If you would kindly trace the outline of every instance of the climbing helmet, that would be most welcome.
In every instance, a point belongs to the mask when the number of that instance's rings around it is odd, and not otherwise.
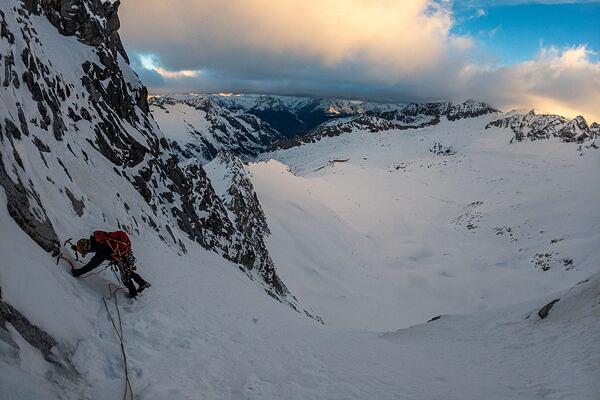
[[[77,241],[76,250],[79,253],[83,256],[86,256],[87,254],[90,250],[90,240],[88,239],[81,239]]]

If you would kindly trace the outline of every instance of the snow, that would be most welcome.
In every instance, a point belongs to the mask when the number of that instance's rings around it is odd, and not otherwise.
[[[250,165],[254,184],[272,232],[267,245],[283,279],[302,304],[306,304],[330,324],[343,327],[383,330],[409,326],[439,314],[450,314],[492,309],[537,297],[569,287],[600,269],[598,256],[600,215],[592,208],[600,199],[600,194],[592,182],[598,181],[598,152],[591,152],[582,157],[573,145],[566,145],[555,140],[510,144],[511,131],[484,128],[494,115],[452,122],[442,121],[439,125],[416,130],[369,133],[359,131],[260,156],[262,160],[276,159]],[[430,151],[436,143],[451,146],[457,153],[452,156],[437,156]],[[535,262],[539,253],[551,269],[543,272]],[[563,265],[569,259],[573,260],[573,266]]]
[[[563,398],[594,399],[600,392],[599,384],[594,378],[600,349],[595,334],[600,326],[598,299],[600,295],[600,279],[598,275],[562,297],[546,320],[525,317],[543,305],[546,299],[497,311],[469,316],[444,317],[438,321],[386,334],[320,325],[295,313],[256,290],[256,286],[219,257],[186,243],[191,249],[189,256],[180,257],[151,235],[133,239],[142,274],[155,284],[136,303],[120,299],[130,371],[135,395],[144,399],[182,398],[338,399],[440,398],[448,399]],[[54,334],[71,331],[52,322],[78,324],[79,330],[70,333],[70,343],[77,343],[73,360],[90,386],[71,386],[63,396],[70,398],[110,399],[120,396],[123,384],[118,343],[100,299],[112,277],[108,272],[82,280],[73,280],[63,266],[57,268],[52,259],[36,249],[32,242],[13,225],[2,206],[2,236],[14,249],[12,258],[3,258],[2,288],[18,287],[17,266],[25,258],[29,260],[28,284],[71,300],[68,306],[24,293],[4,293],[3,297],[21,307],[29,306],[41,311],[34,321]],[[6,398],[38,398],[52,395],[48,387],[13,384],[2,385]],[[11,367],[2,379],[24,379]],[[35,357],[30,353],[18,364],[25,370]],[[40,367],[39,359],[27,372]]]
[[[256,290],[256,286],[216,255],[190,245],[190,255],[181,258],[151,235],[134,238],[134,248],[140,259],[141,271],[154,285],[136,303],[120,299],[130,371],[136,396],[145,399],[183,398],[340,399],[442,398],[446,399],[565,398],[594,399],[600,392],[600,386],[594,378],[600,349],[595,333],[600,326],[598,299],[600,295],[600,278],[597,274],[589,281],[563,295],[546,320],[541,321],[534,314],[546,299],[497,311],[469,316],[443,317],[438,321],[383,335],[373,332],[320,325],[295,313]],[[70,331],[51,323],[57,320],[67,324],[70,319],[80,325],[78,332],[71,332],[69,342],[74,344],[74,361],[86,380],[88,385],[72,385],[62,395],[66,398],[110,399],[120,396],[123,384],[118,343],[100,299],[112,277],[108,272],[82,280],[71,279],[64,266],[54,267],[54,260],[35,250],[34,244],[13,225],[2,206],[2,235],[15,249],[14,259],[4,257],[1,283],[3,288],[18,287],[14,264],[26,257],[32,270],[27,282],[70,299],[70,307],[24,294],[6,293],[3,297],[23,307],[29,304],[42,312],[33,320],[54,334]],[[17,371],[11,366],[2,376],[5,399],[55,397],[39,375],[35,379],[45,385],[15,385],[11,379],[30,379],[33,369],[40,368],[40,360],[28,369],[35,355],[28,352]],[[52,271],[53,280],[41,272]],[[15,372],[27,368],[28,376]],[[0,362],[3,372],[8,367]]]
[[[337,114],[341,113],[348,114],[359,114],[368,111],[380,112],[400,110],[407,105],[403,103],[381,103],[331,98],[319,98],[277,95],[241,94],[220,93],[210,94],[201,94],[191,93],[189,94],[168,94],[155,97],[167,98],[177,101],[200,101],[203,99],[208,99],[228,109],[249,111],[250,110],[263,110],[267,109],[276,110],[285,110],[295,113],[304,108],[309,108],[313,110],[320,110]]]
[[[263,121],[251,115],[235,109],[226,109],[213,101],[214,97],[190,95],[170,95],[155,98],[150,106],[152,114],[168,140],[173,143],[181,154],[180,160],[184,164],[192,157],[202,163],[208,162],[221,150],[232,150],[241,157],[252,158],[261,152],[266,150],[267,145],[281,138],[280,134]]]
[[[87,142],[93,125],[84,120],[70,123],[63,141],[29,123],[30,137],[14,141],[24,167],[15,162],[15,151],[2,151],[1,158],[11,177],[35,188],[60,240],[87,236],[95,229],[128,228],[141,275],[154,285],[134,301],[117,294],[135,399],[543,399],[599,399],[600,280],[598,257],[598,152],[551,140],[510,144],[511,131],[484,128],[492,115],[420,129],[377,133],[355,132],[263,156],[265,160],[247,167],[271,229],[268,246],[279,272],[301,306],[325,318],[325,326],[265,294],[263,285],[240,272],[238,266],[188,240],[167,215],[155,214],[134,187]],[[73,278],[65,262],[58,263],[19,228],[8,213],[6,193],[0,189],[0,284],[1,298],[58,341],[56,352],[68,356],[81,376],[73,379],[47,360],[9,322],[0,328],[0,399],[112,399],[122,397],[124,379],[119,342],[103,304],[116,280],[109,269],[82,279]],[[89,103],[80,79],[82,62],[99,59],[90,47],[58,34],[44,17],[30,17],[41,40],[33,49],[42,62],[73,84],[71,96],[61,103],[62,111]],[[40,115],[24,84],[2,89],[0,118],[16,117],[18,101],[29,119]],[[213,160],[206,171],[221,196],[231,182],[224,168]],[[253,96],[221,96],[254,107],[273,98]],[[365,103],[323,101],[319,106],[360,110],[367,108]],[[79,218],[64,194],[66,188],[86,204]],[[121,121],[124,130],[147,146],[154,136],[145,137],[128,123]],[[123,59],[118,59],[127,83],[136,88],[140,84]],[[38,135],[50,149],[45,163],[31,139]],[[544,321],[537,316],[537,310],[555,298],[560,298]],[[438,143],[457,152],[452,156],[435,156],[430,150]],[[275,99],[286,107],[301,106],[306,99],[281,97]],[[17,13],[6,7],[7,26],[17,33]],[[166,223],[188,253],[164,238]],[[163,127],[166,136],[184,132],[182,122],[172,119],[173,129]],[[21,77],[26,68],[20,55],[15,53],[15,69]],[[139,221],[153,214],[158,232]],[[454,314],[429,323],[422,323],[438,314]],[[4,55],[12,48],[2,39],[0,50]],[[21,35],[15,35],[17,49],[25,48]]]
[[[209,124],[206,118],[206,112],[202,110],[197,110],[190,106],[184,103],[178,103],[170,105],[168,111],[166,108],[154,107],[152,108],[153,115],[160,125],[161,129],[165,134],[165,137],[183,144],[194,142],[194,136],[189,134],[195,131],[200,132],[208,131]],[[178,118],[170,118],[169,113],[179,113]],[[213,139],[207,135],[207,140]],[[213,145],[216,142],[212,141]]]
[[[186,241],[189,254],[181,256],[150,232],[131,237],[142,275],[154,285],[135,302],[119,299],[124,325],[124,334],[134,392],[137,398],[376,399],[415,398],[465,399],[548,398],[595,399],[600,394],[597,332],[600,327],[600,282],[595,255],[597,217],[584,206],[595,202],[596,189],[573,177],[592,174],[597,155],[576,156],[572,147],[538,142],[508,146],[506,131],[481,132],[470,128],[486,125],[485,118],[421,130],[332,138],[277,155],[291,164],[294,175],[278,160],[249,166],[273,233],[271,251],[281,274],[302,303],[310,305],[329,322],[324,327],[266,296],[257,286],[220,257]],[[33,243],[7,215],[4,197],[0,198],[2,272],[0,276],[3,297],[69,348],[86,384],[71,383],[61,390],[41,379],[40,368],[51,368],[21,341],[17,367],[0,354],[3,398],[59,397],[109,399],[121,396],[123,385],[121,357],[117,340],[101,300],[114,280],[109,271],[78,281]],[[506,237],[465,231],[449,222],[473,200],[482,200],[486,218],[501,218],[508,225],[527,217],[528,224],[516,231],[523,243],[512,244]],[[554,267],[545,273],[535,269],[527,259],[534,249],[561,234],[560,250],[575,257],[577,267],[569,272]],[[460,151],[453,161],[429,154],[430,143],[441,140]],[[468,311],[485,307],[476,314],[452,316],[406,329],[396,329],[454,310]],[[544,321],[536,315],[537,310],[556,296],[561,298]],[[592,275],[590,280],[564,293],[549,295],[554,288],[573,286],[573,281]],[[528,256],[508,256],[514,246],[524,247]],[[62,229],[77,231],[76,220],[68,217]],[[391,167],[397,162],[406,162],[406,177]],[[351,159],[314,171],[332,158]],[[483,219],[479,233],[497,223]],[[391,292],[392,288],[402,301],[392,304]],[[541,295],[540,299],[513,305],[520,300]],[[488,311],[504,303],[514,304],[501,310]],[[478,175],[477,185],[465,185]],[[310,297],[302,284],[311,284]],[[284,263],[281,252],[289,251]],[[534,234],[542,226],[545,234]]]

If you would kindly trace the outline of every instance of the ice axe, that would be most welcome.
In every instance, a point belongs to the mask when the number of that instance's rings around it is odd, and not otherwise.
[[[62,252],[61,251],[57,257],[56,262],[57,266],[58,265],[60,260],[62,259],[66,261],[69,264],[71,268],[72,269],[76,268],[73,262],[69,259],[64,256]],[[75,247],[72,243],[72,238],[68,238],[63,244],[63,247],[66,247],[67,244],[70,244],[72,249]],[[75,255],[77,262],[78,260],[78,253],[75,249]]]

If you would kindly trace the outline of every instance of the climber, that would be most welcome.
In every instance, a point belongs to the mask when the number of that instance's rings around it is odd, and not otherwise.
[[[89,239],[80,239],[72,248],[75,252],[80,254],[84,257],[90,252],[96,253],[86,265],[78,269],[74,267],[71,271],[73,276],[78,277],[96,268],[104,261],[109,261],[109,265],[116,265],[120,273],[122,283],[126,286],[129,291],[129,297],[134,298],[145,289],[152,286],[134,271],[136,271],[135,258],[132,253],[131,248],[131,243],[127,234],[122,231],[109,232],[99,231],[95,231]],[[133,282],[133,280],[138,286],[137,290]]]

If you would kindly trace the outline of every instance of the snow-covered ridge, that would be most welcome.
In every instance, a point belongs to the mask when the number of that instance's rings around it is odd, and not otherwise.
[[[215,102],[225,107],[232,109],[239,109],[247,111],[258,110],[285,110],[295,112],[299,112],[302,110],[318,110],[336,115],[344,114],[347,115],[372,111],[390,111],[403,108],[406,104],[398,103],[383,103],[355,100],[301,96],[270,95],[252,94],[237,94],[233,95],[216,93],[217,94],[171,94],[156,96],[162,98],[167,97],[181,101],[186,101],[201,98],[209,98]]]
[[[237,251],[241,254],[242,264],[247,266],[250,276],[258,275],[261,281],[265,283],[265,290],[272,295],[287,294],[282,299],[293,308],[300,311],[301,307],[293,296],[289,295],[289,291],[284,283],[275,272],[275,267],[268,250],[266,240],[271,233],[263,210],[252,183],[251,174],[247,167],[231,151],[221,151],[212,161],[203,166],[216,193],[221,199],[229,215],[229,219],[234,222],[239,239],[240,247]],[[324,321],[312,311],[302,309],[304,314],[322,323]]]
[[[501,117],[496,120],[489,123],[486,128],[494,127],[510,129],[514,132],[516,141],[547,139],[551,137],[555,137],[565,142],[572,142],[581,143],[592,140],[600,137],[600,125],[595,122],[589,125],[581,115],[571,120],[558,115],[548,114],[537,114],[532,110],[525,114],[513,113]]]
[[[229,109],[222,106],[210,96],[180,96],[150,97],[150,110],[172,148],[179,156],[180,161],[186,162],[190,159],[194,159],[201,163],[205,163],[213,159],[219,151],[232,151],[235,155],[244,159],[250,159],[265,151],[272,143],[284,137],[260,118],[241,110]]]
[[[274,143],[273,149],[294,147],[304,143],[319,141],[324,137],[338,136],[356,130],[360,131],[377,132],[395,130],[417,129],[438,124],[443,116],[450,121],[456,121],[462,119],[478,117],[486,114],[499,113],[500,111],[484,103],[469,100],[459,104],[440,102],[436,103],[410,104],[398,110],[381,112],[373,111],[336,119],[323,123],[306,135]]]
[[[209,161],[221,150],[229,150],[246,161],[271,148],[286,147],[328,136],[334,136],[355,129],[364,129],[374,132],[396,129],[411,129],[437,124],[442,116],[452,121],[479,116],[500,111],[484,103],[471,100],[456,104],[447,102],[416,104],[377,103],[338,99],[322,99],[307,97],[244,94],[238,95],[204,94],[170,94],[150,97],[151,110],[158,123],[182,158],[196,158],[204,162]]]
[[[266,218],[255,192],[247,170],[241,160],[229,152],[222,151],[209,163],[204,166],[208,177],[217,194],[221,199],[229,215],[229,219],[234,223],[239,237],[241,258],[250,271],[256,271],[262,278],[269,288],[275,287],[279,293],[289,293],[284,284],[275,273],[275,269],[264,241],[270,233]]]
[[[397,110],[404,107],[404,104],[367,102],[356,100],[270,95],[241,94],[237,95],[209,94],[168,94],[157,96],[151,96],[151,103],[184,103],[192,106],[208,101],[214,105],[218,105],[228,110],[240,112],[258,117],[287,138],[307,133],[322,123],[334,118],[360,114],[370,112],[388,112]]]
[[[129,65],[117,31],[120,25],[117,14],[119,4],[94,0],[32,1],[7,0],[0,11],[0,100],[0,183],[7,195],[7,207],[12,218],[45,250],[56,254],[65,238],[86,236],[94,229],[122,229],[134,236],[151,229],[167,245],[175,247],[183,255],[187,250],[183,239],[188,238],[249,270],[254,264],[246,260],[256,248],[246,243],[211,185],[200,163],[192,160],[182,166],[149,112],[146,89]],[[271,288],[275,297],[286,298],[289,294],[280,286]],[[263,267],[275,275],[274,265],[268,264]]]

